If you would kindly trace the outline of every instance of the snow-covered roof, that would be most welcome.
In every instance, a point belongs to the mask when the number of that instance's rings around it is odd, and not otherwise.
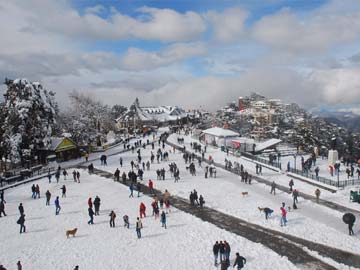
[[[201,131],[205,134],[212,135],[218,137],[234,137],[239,136],[239,133],[232,131],[228,129],[225,129],[217,127],[214,127]]]
[[[262,151],[273,146],[275,146],[275,145],[280,143],[282,141],[279,139],[269,139],[269,140],[256,144],[255,151],[258,152]]]
[[[117,121],[124,121],[128,120],[132,118],[134,114],[142,121],[153,121],[162,122],[175,121],[187,117],[188,114],[183,109],[176,106],[156,106],[140,107],[138,100],[137,99],[122,116],[117,119]]]

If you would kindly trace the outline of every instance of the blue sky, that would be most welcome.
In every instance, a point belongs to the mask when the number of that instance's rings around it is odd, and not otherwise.
[[[57,92],[57,97],[61,106],[67,106],[69,92],[75,90],[86,93],[110,105],[117,104],[129,105],[137,97],[146,105],[174,104],[189,108],[200,106],[213,110],[236,98],[248,94],[253,91],[289,102],[296,102],[305,107],[351,107],[360,104],[360,45],[360,5],[358,0],[248,0],[244,1],[228,0],[158,0],[151,1],[129,0],[16,0],[12,1],[0,0],[2,41],[0,45],[0,76],[9,78],[22,77],[42,82],[45,86]]]

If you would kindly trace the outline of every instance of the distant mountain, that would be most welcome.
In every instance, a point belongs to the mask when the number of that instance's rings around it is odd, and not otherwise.
[[[313,115],[322,118],[331,123],[333,123],[337,125],[351,130],[354,131],[360,132],[360,115],[355,114],[351,112],[337,112],[325,110],[319,110],[321,111],[313,112]]]

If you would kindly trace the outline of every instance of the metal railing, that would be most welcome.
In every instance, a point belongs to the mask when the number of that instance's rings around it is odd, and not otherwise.
[[[308,178],[319,182],[325,184],[330,185],[336,187],[343,187],[356,185],[360,184],[360,179],[352,178],[347,180],[333,179],[329,179],[321,176],[317,176],[307,170],[304,170],[304,171],[292,168],[291,169],[287,171],[307,178]]]
[[[270,162],[269,160],[259,157],[247,152],[241,152],[241,155],[254,161],[255,161],[271,166],[278,168],[281,170],[281,162],[276,161]]]

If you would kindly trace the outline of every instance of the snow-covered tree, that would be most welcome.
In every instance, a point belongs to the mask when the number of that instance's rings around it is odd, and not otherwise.
[[[74,141],[81,145],[86,145],[96,140],[100,136],[105,136],[105,134],[111,130],[114,130],[115,121],[111,115],[111,110],[108,106],[104,105],[100,102],[95,100],[89,96],[74,91],[70,95],[71,107],[61,116],[64,131],[71,133]]]
[[[46,89],[38,82],[31,82],[26,79],[22,79],[10,80],[6,79],[5,82],[7,89],[4,95],[4,103],[1,110],[2,111],[1,134],[1,141],[0,145],[3,155],[15,163],[20,162],[28,161],[32,158],[37,155],[37,151],[45,146],[47,142],[47,138],[52,135],[55,124],[58,111],[57,104],[54,97],[55,93]]]

